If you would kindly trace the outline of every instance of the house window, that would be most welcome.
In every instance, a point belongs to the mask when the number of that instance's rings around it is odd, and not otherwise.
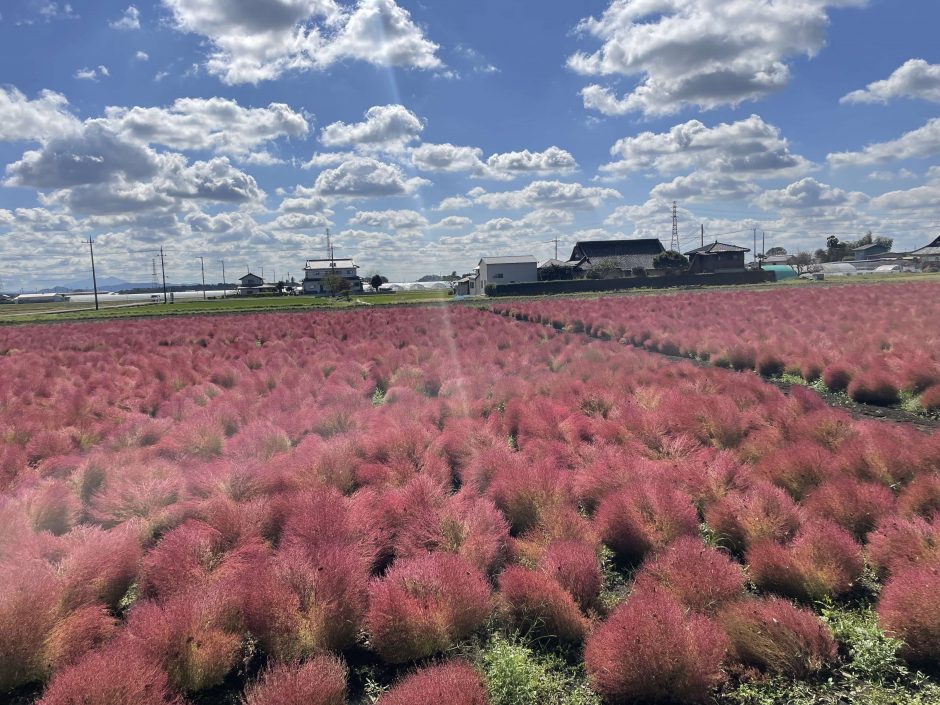
[[[492,277],[495,279],[500,279],[504,278],[504,273],[497,273]]]

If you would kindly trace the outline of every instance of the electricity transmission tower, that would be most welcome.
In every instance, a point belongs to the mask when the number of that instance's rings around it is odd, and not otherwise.
[[[678,229],[678,214],[676,201],[674,200],[672,210],[672,237],[670,249],[676,252],[680,252],[680,245]]]

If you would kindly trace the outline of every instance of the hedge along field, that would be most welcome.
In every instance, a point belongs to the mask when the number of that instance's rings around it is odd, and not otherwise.
[[[880,626],[904,643],[899,653],[911,669],[932,667],[940,654],[940,437],[850,417],[799,387],[789,397],[757,378],[670,362],[631,348],[516,322],[468,307],[73,324],[0,331],[0,654],[0,692],[33,693],[41,705],[158,705],[242,700],[249,705],[363,702],[429,704],[700,702],[727,699],[776,677],[819,684],[859,658],[817,612],[818,605],[876,605]]]
[[[800,288],[759,291],[728,291],[628,298],[612,297],[593,300],[548,300],[495,305],[493,310],[516,317],[625,342],[657,352],[698,358],[726,368],[751,369],[772,377],[786,373],[809,383],[823,381],[830,391],[845,392],[856,401],[881,405],[897,404],[902,398],[915,399],[921,409],[940,412],[940,283],[907,283],[836,287]]]

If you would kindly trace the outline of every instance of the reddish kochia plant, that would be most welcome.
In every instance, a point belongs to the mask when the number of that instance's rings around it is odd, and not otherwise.
[[[322,655],[302,663],[283,663],[273,665],[266,669],[257,680],[246,688],[243,705],[346,705],[346,668],[342,661],[332,656]]]
[[[832,454],[822,447],[814,443],[806,441],[800,441],[772,452],[761,459],[755,470],[759,476],[784,489],[797,501],[801,500],[806,494],[825,480],[827,469],[832,463]]]
[[[937,384],[924,391],[919,398],[921,404],[927,411],[936,411],[940,410],[940,384]]]
[[[69,608],[101,602],[116,611],[120,601],[136,578],[140,559],[143,553],[141,545],[141,525],[136,522],[129,522],[121,526],[105,531],[95,527],[78,527],[68,534],[69,543],[74,546],[63,563],[64,603]]]
[[[595,604],[603,582],[601,568],[595,548],[585,541],[569,539],[556,541],[549,546],[538,566],[543,573],[551,577],[569,593],[583,610],[591,609]]]
[[[510,553],[517,562],[527,566],[535,566],[543,559],[550,546],[557,541],[570,540],[579,540],[599,547],[600,541],[592,524],[589,520],[581,516],[575,506],[566,504],[554,507],[543,512],[537,524],[518,537],[510,540]]]
[[[900,654],[911,663],[935,666],[940,658],[940,563],[935,562],[931,565],[913,566],[898,570],[884,586],[877,608],[880,623],[885,632],[905,642]]]
[[[376,705],[489,705],[486,689],[478,673],[467,663],[461,660],[455,660],[447,663],[422,669],[404,679],[379,698]]]
[[[823,368],[822,379],[828,389],[838,392],[846,390],[852,379],[852,373],[850,369],[844,365],[838,363],[834,363]]]
[[[661,548],[680,536],[697,534],[699,528],[697,514],[688,495],[663,483],[645,483],[635,485],[608,496],[600,504],[595,516],[595,523],[604,541],[617,555],[620,560],[626,563],[637,563],[651,550]]]
[[[456,641],[469,635],[484,623],[491,611],[491,590],[481,572],[461,557],[447,553],[435,553],[424,556],[396,561],[383,578],[374,580],[370,588],[369,608],[365,621],[371,648],[384,660],[390,663],[400,663],[430,655],[445,650]]]
[[[544,512],[565,503],[570,498],[571,493],[565,473],[547,462],[543,461],[538,463],[522,464],[504,468],[497,472],[487,491],[498,508],[504,512],[515,533],[522,533],[537,523]]]
[[[898,509],[901,514],[908,517],[917,515],[929,521],[940,512],[940,476],[925,473],[917,476],[901,491],[898,497]]]
[[[81,511],[81,501],[63,481],[52,480],[44,483],[37,487],[30,501],[29,513],[33,528],[37,531],[47,531],[56,535],[61,535],[67,532],[75,523]]]
[[[103,605],[89,605],[78,609],[57,623],[45,641],[45,659],[51,673],[76,662],[88,652],[105,644],[116,635],[118,628],[116,620],[111,616]]]
[[[894,513],[894,497],[891,491],[883,485],[859,481],[848,477],[833,479],[811,492],[804,501],[803,506],[809,516],[833,521],[851,533],[858,539],[862,539],[882,516]]]
[[[829,629],[813,612],[797,608],[788,601],[778,598],[763,599],[743,599],[726,606],[718,616],[718,620],[730,639],[734,656],[743,664],[774,673],[801,679],[806,678],[817,672],[837,657],[837,647]]]
[[[685,607],[704,613],[712,613],[725,603],[739,597],[744,591],[745,579],[742,567],[720,551],[708,547],[697,537],[688,536],[679,538],[661,553],[644,563],[637,577],[637,588],[658,586],[667,591]]]
[[[198,692],[220,684],[237,663],[242,643],[242,636],[235,631],[235,612],[228,599],[216,593],[193,592],[180,593],[162,604],[148,601],[137,604],[129,613],[127,627],[119,642],[139,651],[163,666],[174,686],[188,692]]]
[[[344,650],[356,642],[368,601],[368,574],[363,561],[356,553],[341,546],[322,548],[314,559],[296,547],[285,547],[273,557],[260,558],[245,565],[231,580],[232,589],[240,595],[240,603],[247,628],[258,640],[263,650],[273,657],[287,661],[300,659],[320,650]]]
[[[718,625],[708,618],[688,613],[671,597],[659,590],[636,591],[599,627],[587,639],[584,656],[585,665],[592,687],[610,703],[624,704],[638,701],[654,703],[698,703],[708,701],[711,691],[724,680],[721,665],[728,647],[727,638]]]
[[[517,566],[509,566],[499,577],[500,598],[506,622],[512,628],[558,639],[563,642],[578,642],[583,638],[587,628],[587,623],[571,595],[547,574]]]
[[[929,523],[918,516],[908,519],[893,517],[885,517],[868,536],[867,552],[869,559],[882,577],[892,574],[898,570],[910,566],[937,563],[940,559],[940,517]]]
[[[847,593],[862,574],[864,563],[860,548],[848,533],[838,526],[828,521],[816,521],[805,525],[790,544],[785,546],[767,541],[755,544],[745,553],[752,580],[758,587],[791,597],[810,602]]]
[[[754,543],[763,540],[785,541],[791,538],[799,528],[801,521],[801,511],[785,491],[767,482],[759,482],[746,492],[732,491],[705,510],[706,522],[722,541],[735,551],[742,551]]]
[[[779,357],[773,353],[769,352],[764,352],[759,355],[757,359],[756,369],[761,375],[768,376],[778,376],[783,373],[785,366],[784,361]]]
[[[876,371],[872,371],[854,376],[848,386],[847,391],[850,397],[857,402],[883,406],[894,404],[899,401],[899,391],[896,383],[883,373]]]
[[[53,571],[38,561],[32,561],[23,565],[9,565],[0,569],[0,692],[42,679],[45,674],[44,642],[55,623],[61,588]]]
[[[37,705],[83,705],[87,703],[97,705],[181,705],[181,699],[171,690],[167,676],[158,663],[136,650],[114,645],[90,653],[78,663],[59,672],[54,676]]]

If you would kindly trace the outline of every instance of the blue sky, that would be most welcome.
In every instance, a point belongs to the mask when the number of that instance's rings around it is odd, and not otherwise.
[[[847,238],[867,232],[894,237],[900,250],[920,246],[940,233],[940,55],[935,38],[940,5],[928,0],[615,0],[611,2],[343,0],[163,0],[151,2],[12,0],[0,6],[0,276],[7,290],[85,277],[83,238],[94,237],[103,273],[129,280],[149,280],[153,247],[165,246],[171,279],[194,280],[200,255],[239,274],[246,269],[300,275],[304,258],[322,254],[329,226],[339,254],[354,256],[363,269],[405,281],[430,272],[467,271],[483,254],[553,255],[555,237],[564,256],[576,240],[656,235],[669,244],[671,203],[679,201],[682,245],[694,246],[703,223],[708,237],[749,245],[754,226],[791,252],[820,247],[829,233]]]

